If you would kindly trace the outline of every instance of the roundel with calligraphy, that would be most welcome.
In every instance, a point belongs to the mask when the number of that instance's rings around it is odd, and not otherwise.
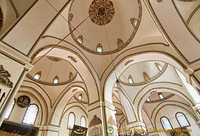
[[[19,97],[18,96],[17,102],[18,106],[23,108],[28,106],[30,103],[30,98],[28,96],[24,95],[23,95]]]

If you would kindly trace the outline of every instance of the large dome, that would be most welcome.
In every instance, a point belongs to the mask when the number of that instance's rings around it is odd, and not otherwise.
[[[74,0],[71,4],[69,11],[68,17],[69,21],[69,26],[72,37],[75,42],[84,49],[92,53],[97,54],[108,54],[116,52],[122,49],[129,44],[132,40],[139,26],[141,19],[141,4],[139,0],[122,0],[124,1],[118,0]]]

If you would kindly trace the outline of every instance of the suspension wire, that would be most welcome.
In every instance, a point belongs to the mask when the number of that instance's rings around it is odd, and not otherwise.
[[[65,39],[79,27],[81,26],[79,25],[82,25],[90,16],[91,15],[88,16],[82,21],[69,33],[56,44],[51,47],[50,50],[49,50],[41,57],[32,64],[35,64],[43,58],[57,46],[59,45],[57,44],[60,44],[63,40],[64,42],[64,38]]]

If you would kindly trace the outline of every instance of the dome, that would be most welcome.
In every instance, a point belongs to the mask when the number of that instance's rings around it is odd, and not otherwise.
[[[74,41],[81,47],[87,51],[96,54],[108,54],[116,52],[122,49],[128,45],[132,40],[139,26],[141,18],[141,5],[140,1],[132,0],[122,0],[124,1],[116,0],[74,0],[71,4],[68,15],[69,25],[70,32]],[[123,29],[117,29],[121,27]]]
[[[148,62],[143,62],[130,65],[120,76],[119,79],[119,81],[123,84],[131,86],[143,85],[152,81],[156,79],[161,76],[164,71],[166,70],[167,66],[168,65],[163,62],[153,61],[146,61]]]
[[[62,85],[68,83],[74,79],[76,78],[77,73],[73,66],[67,61],[63,59],[55,57],[50,56],[46,56],[37,63],[36,63],[34,67],[27,75],[27,77],[41,84],[48,85]],[[38,58],[34,60],[37,61],[35,60],[40,59]]]

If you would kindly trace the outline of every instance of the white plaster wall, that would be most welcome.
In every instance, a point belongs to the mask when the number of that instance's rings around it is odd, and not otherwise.
[[[81,118],[83,115],[86,119],[86,128],[88,124],[87,121],[87,115],[85,113],[79,106],[73,105],[74,106],[66,110],[62,118],[60,126],[59,136],[65,136],[69,135],[71,130],[67,128],[68,121],[68,117],[71,112],[75,114],[75,125],[79,125],[80,127],[81,123]]]
[[[186,117],[191,125],[192,126],[190,126],[186,128],[193,130],[190,132],[191,136],[198,136],[200,134],[200,130],[196,123],[195,119],[194,118],[189,112],[184,110],[184,109],[177,106],[172,106],[172,105],[170,106],[165,106],[164,108],[160,109],[160,110],[157,115],[156,118],[155,123],[156,121],[156,128],[159,129],[163,129],[163,128],[160,122],[160,118],[163,116],[166,116],[170,121],[173,128],[179,128],[180,126],[177,121],[175,117],[175,115],[177,112],[181,112],[185,114]],[[161,133],[160,132],[161,136],[165,136],[167,134]]]
[[[22,108],[17,105],[17,104],[16,102],[12,111],[8,120],[12,122],[18,123],[22,123],[23,118],[28,107]],[[39,109],[36,120],[34,125],[36,125],[36,126],[40,124],[42,116],[42,113],[40,104],[34,97],[29,94],[23,93],[18,93],[15,97],[16,100],[18,100],[16,99],[22,95],[26,95],[30,98],[31,102],[30,104],[35,104],[37,105]]]

